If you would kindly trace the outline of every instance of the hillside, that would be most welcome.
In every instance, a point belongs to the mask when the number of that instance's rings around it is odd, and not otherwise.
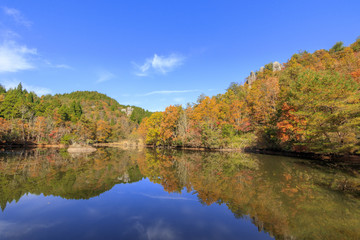
[[[322,49],[311,53],[305,51],[295,54],[285,63],[281,64],[277,62],[269,63],[257,71],[251,73],[244,84],[232,83],[224,94],[219,94],[212,97],[202,96],[197,103],[185,109],[180,106],[169,106],[164,112],[155,113],[143,121],[139,129],[147,144],[175,146],[215,148],[238,148],[251,147],[287,151],[346,154],[358,154],[360,150],[360,38],[355,42],[346,48],[341,41],[337,43],[329,50]]]
[[[125,106],[120,104],[115,100],[103,94],[93,91],[79,91],[66,94],[47,95],[40,97],[33,92],[29,92],[19,84],[18,88],[6,90],[0,86],[0,138],[3,144],[9,144],[16,143],[20,144],[29,143],[35,143],[54,144],[61,143],[68,144],[72,142],[81,142],[86,143],[116,141],[128,137],[146,115],[150,117],[151,113],[141,108],[133,106]]]

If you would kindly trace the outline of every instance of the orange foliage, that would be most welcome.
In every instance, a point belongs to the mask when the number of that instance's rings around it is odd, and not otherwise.
[[[102,142],[106,142],[110,136],[111,134],[111,128],[109,124],[103,120],[98,120],[96,124],[96,134],[98,141]]]
[[[302,124],[306,123],[298,117],[296,116],[292,113],[295,109],[291,106],[290,106],[286,103],[284,103],[282,107],[282,112],[281,116],[276,125],[278,129],[278,137],[281,142],[285,142],[294,139],[296,140],[300,140],[302,135],[301,132],[301,124]]]
[[[269,122],[271,118],[276,111],[276,107],[279,91],[280,91],[279,86],[279,82],[277,77],[271,77],[259,80],[258,80],[253,83],[250,88],[246,99],[247,103],[247,107],[248,113],[252,122],[256,126],[263,125]]]
[[[211,97],[206,96],[194,109],[190,117],[194,122],[201,124],[206,122],[210,122],[213,125],[217,122],[219,113],[219,106],[216,101],[215,97],[209,98]]]
[[[351,72],[351,76],[359,83],[360,83],[360,67],[359,69],[355,70],[357,71]]]
[[[175,137],[176,139],[176,129],[178,118],[179,120],[180,107],[178,107],[170,105],[170,106],[166,108],[164,114],[163,112],[163,117],[162,121],[160,125],[160,134],[163,142],[166,143],[171,143],[171,142]]]

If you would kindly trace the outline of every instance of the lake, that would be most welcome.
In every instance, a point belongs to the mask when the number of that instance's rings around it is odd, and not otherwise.
[[[325,165],[320,162],[284,157],[241,153],[207,152],[190,152],[170,150],[123,150],[115,148],[99,148],[97,152],[87,155],[71,155],[64,150],[37,150],[6,152],[0,154],[0,239],[198,239],[360,239],[360,169],[344,166]]]

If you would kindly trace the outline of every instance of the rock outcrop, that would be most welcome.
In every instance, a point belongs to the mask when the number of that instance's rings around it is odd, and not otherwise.
[[[256,74],[252,71],[251,71],[249,76],[246,79],[246,83],[249,85],[251,85],[257,78]],[[283,65],[280,63],[276,61],[271,64],[272,66],[272,70],[273,72],[280,71],[283,69]],[[259,71],[259,72],[263,72],[265,71],[265,67],[263,66],[262,66]]]
[[[88,145],[72,144],[74,145],[68,146],[70,147],[66,150],[70,153],[91,153],[97,150],[93,147]]]
[[[124,108],[126,109],[121,109],[121,111],[125,113],[128,117],[131,116],[132,113],[134,109],[133,108],[129,106],[130,107]]]
[[[273,61],[273,72],[282,70],[282,64],[278,63],[280,62],[275,61],[274,63]]]
[[[123,182],[126,183],[130,182],[130,180],[131,180],[129,175],[126,171],[122,176],[120,176],[117,178],[118,180]]]
[[[250,85],[256,80],[256,76],[254,72],[252,70],[250,74],[250,75],[247,79],[246,83]]]

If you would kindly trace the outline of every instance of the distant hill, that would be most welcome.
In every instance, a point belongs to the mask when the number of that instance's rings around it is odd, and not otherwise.
[[[116,100],[96,91],[78,91],[64,94],[48,95],[40,97],[33,92],[29,92],[19,84],[17,88],[6,91],[1,85],[0,90],[0,119],[1,123],[0,138],[3,143],[24,143],[28,142],[37,143],[57,143],[86,142],[99,142],[116,141],[128,137],[141,121],[145,117],[150,116],[151,112],[135,106],[127,106],[119,104]]]
[[[116,100],[104,94],[93,91],[78,91],[67,94],[57,94],[51,98],[59,99],[63,104],[71,105],[75,101],[80,101],[83,111],[86,117],[93,120],[100,120],[98,119],[107,120],[112,120],[113,122],[122,115],[125,115],[131,119],[134,123],[140,123],[143,118],[151,115],[151,112],[148,111],[139,107],[128,105],[123,105],[119,104]]]

